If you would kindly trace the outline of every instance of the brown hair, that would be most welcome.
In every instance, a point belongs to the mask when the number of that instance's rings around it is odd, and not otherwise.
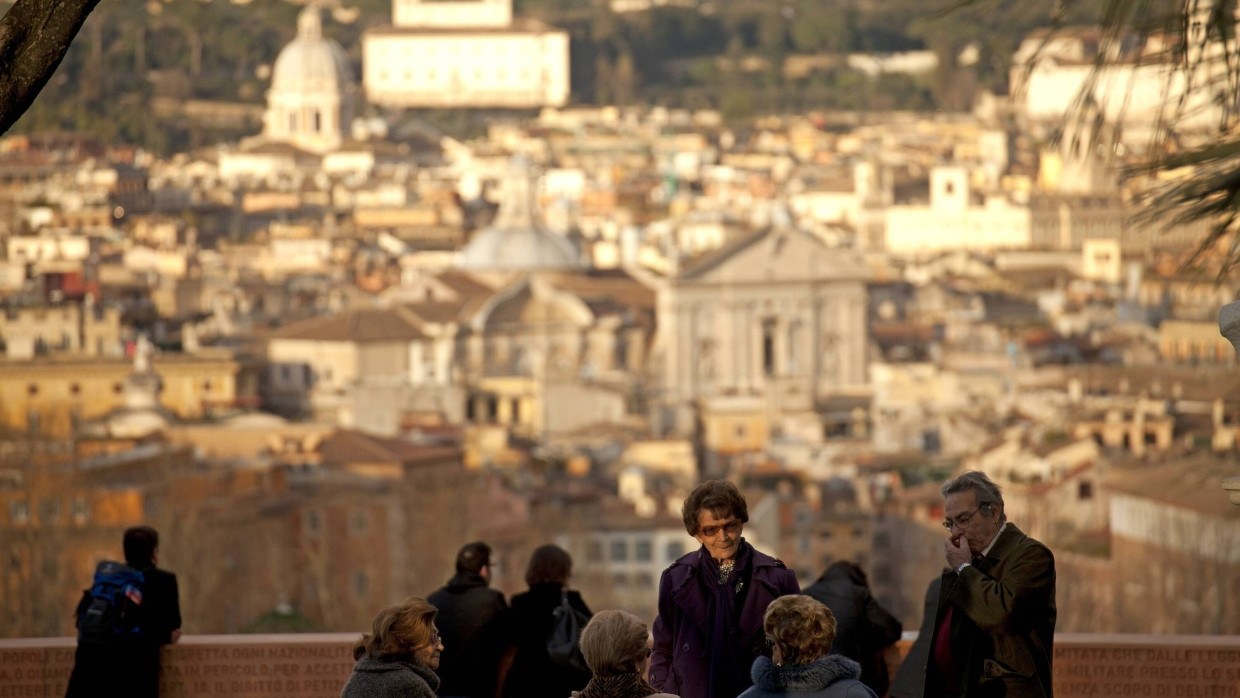
[[[399,658],[412,658],[415,652],[431,644],[433,622],[438,609],[421,597],[411,596],[400,603],[382,609],[373,620],[372,633],[364,634],[354,646],[353,653],[356,660],[365,655],[378,659]]]
[[[571,574],[572,564],[572,559],[567,551],[553,544],[546,544],[536,549],[531,556],[525,575],[526,584],[531,586],[542,583],[554,583],[562,586],[566,584]]]
[[[778,598],[769,604],[764,615],[764,629],[768,638],[778,645],[785,665],[798,666],[806,665],[827,654],[836,636],[837,622],[829,608],[812,597],[801,595],[789,595]]]
[[[687,531],[692,537],[699,533],[699,518],[702,510],[708,510],[718,519],[734,517],[742,523],[748,523],[747,502],[734,483],[723,480],[708,480],[697,486],[685,501],[682,508],[683,521]]]
[[[634,614],[621,610],[604,610],[594,615],[582,632],[580,639],[580,648],[587,664],[595,675],[603,677],[636,673],[640,671],[640,664],[648,655],[647,637],[648,633],[646,624]]]

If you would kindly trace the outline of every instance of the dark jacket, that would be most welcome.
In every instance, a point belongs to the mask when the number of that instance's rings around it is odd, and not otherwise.
[[[1047,548],[1009,523],[985,558],[978,557],[960,573],[945,571],[936,612],[935,633],[927,666],[924,696],[931,698],[946,696],[1024,698],[1051,698],[1053,633],[1056,619],[1054,558]],[[950,654],[956,682],[945,676],[936,659],[937,632],[949,608],[953,609],[950,628]],[[958,684],[955,693],[948,686]]]
[[[715,628],[716,609],[711,584],[717,584],[717,566],[704,547],[680,558],[663,572],[659,585],[658,614],[652,628],[654,641],[649,674],[650,683],[660,690],[687,698],[733,698],[752,683],[746,670],[754,658],[768,653],[763,632],[763,615],[770,602],[783,595],[800,593],[795,576],[781,561],[757,551],[742,538],[734,580],[741,585],[736,597],[735,627]],[[712,676],[721,684],[711,687]]]
[[[142,613],[141,627],[144,640],[150,644],[161,645],[170,643],[172,631],[180,629],[182,620],[179,608],[179,592],[177,580],[174,573],[151,566],[141,570],[144,575]]]
[[[885,660],[879,653],[900,639],[903,628],[901,622],[883,608],[873,596],[864,578],[851,563],[837,562],[828,567],[820,579],[805,590],[805,594],[819,600],[831,610],[837,621],[837,633],[829,654],[838,654],[857,661],[861,667],[861,681],[880,695],[886,694],[889,682]]]
[[[590,678],[590,673],[553,663],[547,652],[546,642],[553,625],[553,611],[560,603],[564,590],[560,584],[548,583],[533,585],[528,591],[514,595],[511,600],[512,621],[516,640],[517,651],[503,688],[503,696],[521,698],[537,696],[566,697],[574,691],[584,689]],[[587,615],[593,615],[577,591],[566,591],[570,604]]]
[[[341,698],[435,698],[435,691],[439,685],[439,680],[435,673],[426,665],[415,661],[402,661],[378,659],[365,655],[356,662],[353,672],[342,690]]]
[[[929,656],[930,647],[935,631],[936,610],[942,582],[941,577],[934,577],[928,585],[925,598],[923,616],[919,632],[894,677],[890,689],[890,698],[919,698],[923,695],[926,666]]]
[[[158,681],[160,670],[160,647],[170,642],[172,631],[180,628],[182,622],[179,607],[179,592],[175,574],[152,566],[140,569],[144,577],[138,625],[143,631],[136,640],[103,643],[79,642],[75,655],[75,660],[66,691],[67,698],[97,695],[99,686],[114,686],[120,692],[140,698],[155,698],[158,694]],[[80,605],[78,611],[79,615],[85,609]]]
[[[839,655],[828,655],[807,665],[798,667],[777,667],[768,657],[760,657],[754,661],[751,671],[753,686],[741,694],[738,698],[770,698],[793,695],[799,698],[878,698],[876,694],[859,680],[861,669],[857,662]]]
[[[444,647],[437,672],[441,682],[439,691],[442,695],[478,698],[494,698],[496,694],[497,671],[501,655],[512,643],[509,607],[502,593],[488,588],[486,579],[475,573],[462,572],[452,578],[446,586],[431,594],[427,600],[438,609],[436,621]]]

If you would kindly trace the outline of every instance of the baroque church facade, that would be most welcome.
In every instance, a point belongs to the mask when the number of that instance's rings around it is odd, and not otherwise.
[[[663,392],[665,404],[676,413],[674,430],[688,430],[687,414],[743,401],[762,405],[766,420],[772,425],[789,416],[813,416],[836,395],[863,392],[867,380],[866,267],[856,251],[829,247],[812,235],[785,225],[778,225],[749,236],[690,264],[661,288],[658,301],[660,348],[664,361]]]

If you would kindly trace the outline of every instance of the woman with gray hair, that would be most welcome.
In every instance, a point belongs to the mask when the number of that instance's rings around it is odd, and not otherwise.
[[[582,631],[579,647],[593,675],[584,689],[572,693],[573,698],[676,698],[670,694],[660,693],[646,682],[643,677],[650,654],[647,625],[634,614],[621,610],[608,610],[597,613]]]

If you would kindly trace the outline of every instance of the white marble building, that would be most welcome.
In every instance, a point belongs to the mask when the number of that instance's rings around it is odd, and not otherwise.
[[[363,85],[370,103],[395,107],[490,107],[523,108],[564,105],[569,97],[569,34],[528,18],[513,18],[511,0],[469,0],[451,1],[393,0],[393,26],[369,30],[363,37]]]
[[[928,203],[892,205],[885,212],[885,247],[888,252],[899,254],[921,253],[963,249],[971,250],[1018,249],[1029,248],[1031,241],[1031,215],[1028,205],[1014,203],[1005,194],[997,193],[979,197],[971,187],[969,173],[964,167],[935,167],[930,174]]]

